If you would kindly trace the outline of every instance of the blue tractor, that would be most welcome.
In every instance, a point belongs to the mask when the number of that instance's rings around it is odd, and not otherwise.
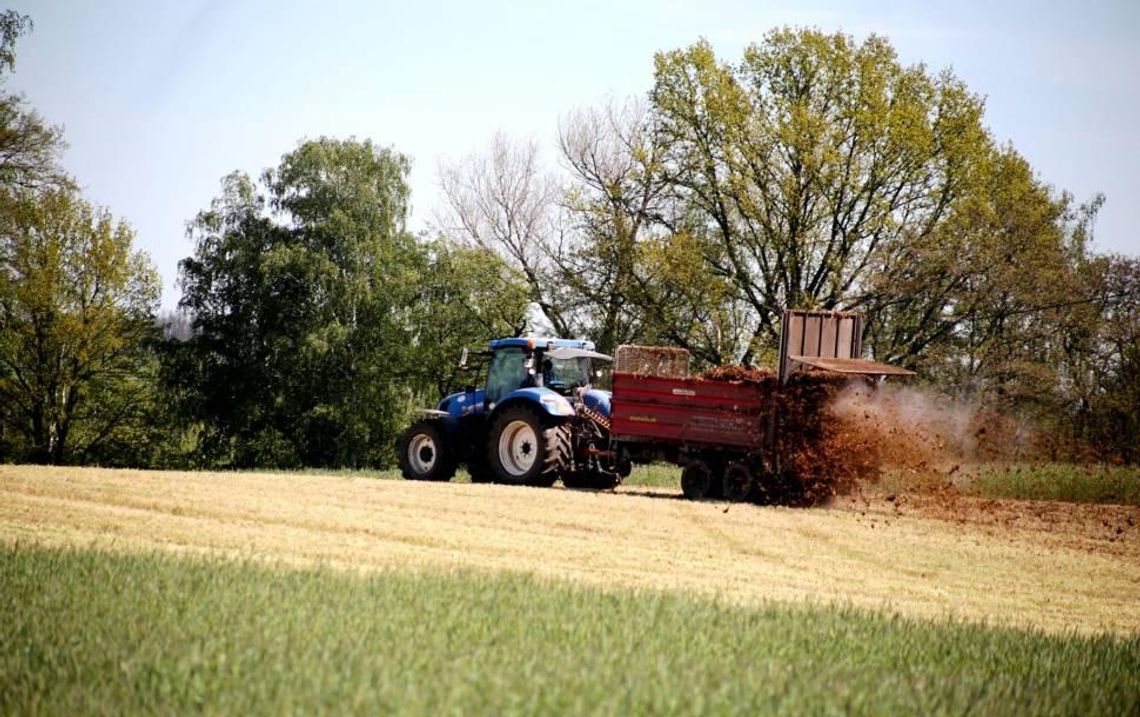
[[[435,410],[426,410],[427,417],[408,428],[398,442],[399,464],[404,477],[411,480],[450,481],[460,465],[465,465],[473,481],[549,487],[560,479],[567,487],[599,489],[614,488],[629,471],[628,462],[617,463],[609,446],[611,393],[593,387],[593,361],[609,361],[611,357],[595,352],[593,342],[581,340],[523,338],[494,339],[480,355],[489,359],[484,387],[469,386],[442,399]],[[465,350],[459,366],[466,368],[467,354]]]

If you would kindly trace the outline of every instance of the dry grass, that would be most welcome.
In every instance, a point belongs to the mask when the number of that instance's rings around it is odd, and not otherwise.
[[[665,491],[626,488],[616,494],[455,484],[426,484],[347,477],[153,472],[0,466],[0,540],[53,545],[112,547],[126,551],[166,550],[249,557],[300,565],[319,563],[355,569],[462,567],[496,571],[517,571],[593,584],[681,590],[748,604],[772,600],[848,604],[925,617],[951,617],[1059,631],[1140,633],[1140,540],[1135,532],[1113,542],[1044,540],[1057,523],[1008,531],[999,526],[895,512],[885,504],[808,510],[686,502]]]

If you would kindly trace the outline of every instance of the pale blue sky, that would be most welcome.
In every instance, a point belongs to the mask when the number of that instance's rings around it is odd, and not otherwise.
[[[743,47],[778,25],[807,25],[864,36],[872,31],[887,36],[905,61],[952,69],[987,100],[986,122],[1000,141],[1011,141],[1047,182],[1084,200],[1100,190],[1108,197],[1096,229],[1099,250],[1140,254],[1140,1],[1070,2],[733,2],[729,0],[638,2],[353,2],[282,0],[215,1],[36,0],[10,4],[35,20],[35,31],[21,41],[10,88],[21,91],[50,122],[64,125],[70,146],[63,161],[91,199],[131,222],[163,276],[165,308],[177,304],[177,262],[192,251],[184,225],[218,193],[220,177],[238,168],[257,175],[305,137],[354,135],[394,147],[412,158],[413,230],[425,229],[438,200],[437,165],[485,147],[496,130],[540,142],[552,164],[558,121],[567,111],[611,97],[645,93],[651,86],[653,53],[707,38],[723,59],[736,61]]]

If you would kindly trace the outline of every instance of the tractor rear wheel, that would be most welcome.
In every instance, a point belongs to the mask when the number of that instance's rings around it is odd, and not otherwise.
[[[403,477],[410,480],[437,481],[446,481],[452,478],[456,470],[456,465],[453,452],[446,443],[445,433],[436,421],[428,419],[416,422],[401,436],[398,446],[398,461]]]
[[[525,406],[513,406],[505,409],[495,420],[489,434],[487,457],[490,469],[496,480],[504,484],[549,487],[565,472],[569,464],[570,448],[570,427],[564,424],[545,425],[535,411]]]

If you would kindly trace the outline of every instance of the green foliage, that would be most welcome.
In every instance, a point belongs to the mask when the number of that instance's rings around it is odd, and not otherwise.
[[[414,307],[413,351],[417,357],[419,388],[425,401],[432,402],[457,389],[460,380],[471,380],[471,375],[461,376],[458,369],[458,359],[463,348],[483,349],[491,338],[522,335],[529,293],[524,276],[509,268],[499,256],[487,249],[458,245],[441,238],[425,245],[426,254],[421,286]]]
[[[719,61],[707,41],[657,55],[650,104],[581,111],[568,118],[560,135],[562,153],[573,175],[562,201],[570,231],[553,254],[563,298],[575,311],[583,331],[606,343],[664,343],[687,347],[701,363],[773,361],[780,308],[858,309],[866,315],[865,345],[876,358],[917,369],[923,379],[1001,411],[1015,413],[1053,430],[1052,457],[1083,455],[1090,445],[1105,458],[1136,460],[1134,418],[1140,411],[1129,350],[1139,336],[1133,319],[1140,294],[1123,260],[1089,254],[1092,227],[1102,196],[1082,205],[1050,189],[1011,146],[997,146],[983,123],[983,102],[949,71],[932,73],[924,65],[904,66],[886,39],[872,35],[863,41],[810,29],[778,29],[748,47],[736,65]]]
[[[223,195],[197,217],[190,230],[197,251],[181,265],[184,293],[180,306],[194,314],[195,336],[173,349],[167,374],[182,391],[189,417],[204,422],[203,458],[217,464],[239,466],[358,465],[386,460],[388,441],[398,423],[401,386],[394,381],[409,368],[408,339],[402,318],[416,287],[416,246],[404,229],[407,159],[367,142],[320,140],[303,144],[263,177],[264,194],[245,174],[233,173],[223,181]]]
[[[109,212],[87,205],[57,163],[64,146],[61,129],[47,125],[20,95],[0,94],[0,460],[115,463],[138,460],[153,413],[153,363],[145,347],[150,334],[149,315],[157,301],[158,277],[146,257],[132,249],[134,233],[124,221],[114,222]],[[33,26],[30,18],[11,11],[0,12],[0,83],[15,66],[15,41]]]
[[[578,714],[1132,714],[1140,705],[1134,686],[1140,653],[1138,638],[1057,636],[958,623],[930,623],[845,609],[780,606],[734,608],[672,593],[607,591],[542,581],[534,578],[473,573],[381,573],[363,577],[326,570],[297,571],[190,559],[7,547],[0,548],[0,597],[7,606],[0,638],[0,712],[27,714],[125,713]]]
[[[125,222],[114,222],[109,212],[91,207],[71,188],[16,191],[0,197],[0,409],[3,438],[11,442],[5,452],[26,459],[54,463],[97,460],[132,425],[141,423],[152,385],[147,379],[148,361],[145,343],[152,333],[151,315],[158,302],[159,280],[147,256],[133,249],[134,232]]]
[[[1085,446],[1091,446],[1094,454],[1135,464],[1140,461],[1140,450],[1136,438],[1140,433],[1140,258],[1108,256],[1095,258],[1083,265],[1082,280],[1095,301],[1083,302],[1071,309],[1079,321],[1060,343],[1058,352],[1064,359],[1060,396],[1061,408],[1057,413],[1054,425],[1059,438],[1069,435],[1079,444],[1074,453],[1079,458]]]
[[[408,159],[364,141],[322,139],[303,143],[263,176],[260,187],[241,172],[225,178],[222,195],[190,226],[196,254],[182,262],[183,307],[194,315],[195,334],[188,342],[168,344],[164,373],[188,420],[202,425],[199,457],[205,464],[234,467],[362,466],[390,464],[397,432],[402,429],[414,404],[446,383],[460,346],[483,343],[522,316],[523,296],[517,280],[489,253],[418,241],[406,231]]]
[[[1044,462],[1027,463],[987,463],[967,465],[950,477],[934,474],[916,477],[912,471],[887,469],[874,490],[878,494],[907,493],[912,491],[941,490],[949,482],[963,494],[988,499],[1035,500],[1140,506],[1140,471],[1137,467],[1088,463]],[[927,483],[937,484],[932,489]]]
[[[12,9],[0,13],[0,71],[6,71],[11,72],[15,67],[16,56],[15,51],[15,44],[18,38],[33,27],[32,19],[28,16],[21,15]]]
[[[989,150],[989,139],[980,122],[983,103],[949,72],[931,76],[923,66],[903,67],[885,39],[873,35],[859,45],[847,35],[784,29],[770,32],[760,44],[748,47],[739,66],[719,63],[707,42],[657,56],[653,101],[654,117],[667,144],[667,165],[679,195],[704,217],[705,260],[711,273],[730,279],[753,313],[753,339],[750,354],[773,341],[780,307],[829,308],[861,305],[873,272],[906,245],[929,237],[960,198],[968,195]]]

